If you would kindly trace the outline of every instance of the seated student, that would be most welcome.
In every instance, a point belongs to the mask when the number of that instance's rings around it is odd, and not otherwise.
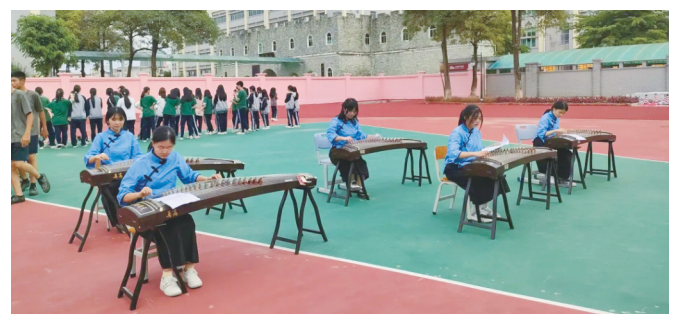
[[[327,139],[331,142],[332,146],[329,155],[331,161],[335,166],[338,162],[333,156],[336,149],[342,147],[348,143],[363,139],[376,137],[376,135],[366,135],[361,129],[357,118],[359,111],[358,103],[354,98],[349,98],[344,101],[340,114],[332,119],[327,130]],[[351,182],[351,191],[358,191],[362,189],[362,182],[358,180],[356,170],[354,169],[352,177],[348,178],[350,167],[350,162],[341,162],[337,167],[344,182]],[[365,180],[369,178],[369,174],[366,161],[361,158],[354,161],[355,167],[359,169]]]
[[[537,147],[544,146],[546,141],[550,138],[554,137],[557,133],[564,134],[566,131],[559,126],[560,119],[568,110],[568,106],[566,102],[560,101],[556,101],[551,108],[546,110],[539,121],[537,129],[536,136],[533,141],[533,146]],[[571,165],[572,157],[573,153],[567,148],[557,149],[558,155],[557,161],[558,165],[556,171],[553,171],[553,177],[556,172],[559,179],[560,185],[564,185],[568,187],[568,181],[570,177]],[[537,161],[539,172],[545,174],[547,170],[547,161]],[[554,184],[552,177],[550,182]]]
[[[483,122],[483,115],[481,109],[473,104],[469,104],[461,113],[457,127],[451,132],[448,142],[444,173],[447,179],[454,182],[463,189],[467,189],[468,177],[461,168],[470,163],[477,157],[483,157],[489,154],[481,149],[483,149],[480,129]],[[479,177],[473,177],[469,193],[470,201],[474,204],[479,204],[480,212],[483,215],[493,215],[492,210],[487,207],[488,203],[493,200],[494,185],[495,181],[489,178]],[[476,211],[475,206],[471,204],[471,208],[468,217],[469,220],[477,220]],[[499,195],[510,191],[505,179],[501,178],[506,189],[499,188]],[[482,218],[483,223],[491,220]]]
[[[106,114],[105,119],[108,129],[95,137],[89,150],[84,157],[84,162],[87,168],[94,168],[96,161],[100,161],[101,166],[113,163],[137,158],[142,155],[139,144],[135,136],[131,132],[122,130],[126,122],[126,113],[121,107],[110,107]],[[110,199],[104,194],[102,201],[111,225],[115,226],[121,233],[126,229],[118,223],[117,214],[117,203],[116,199]],[[121,180],[113,180],[107,187],[113,197],[118,195]]]
[[[139,157],[130,168],[122,180],[119,193],[117,197],[122,206],[130,204],[149,196],[156,196],[169,189],[176,187],[177,178],[186,184],[220,178],[220,174],[215,174],[208,178],[191,169],[182,156],[173,150],[175,145],[176,137],[175,131],[171,127],[161,126],[154,131],[148,153]],[[184,265],[183,279],[190,288],[197,288],[203,285],[194,267],[199,262],[194,221],[191,215],[183,215],[166,221],[164,225],[150,232],[141,234],[142,237],[151,238],[156,245],[159,261],[164,273],[159,286],[166,296],[176,296],[181,294],[177,279],[172,275],[172,264],[177,267]],[[167,247],[170,249],[168,254]]]

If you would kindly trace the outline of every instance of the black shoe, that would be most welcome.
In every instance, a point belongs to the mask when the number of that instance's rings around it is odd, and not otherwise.
[[[18,196],[14,195],[12,196],[11,197],[11,204],[13,204],[25,202],[25,196]]]
[[[28,179],[21,179],[21,187],[22,191],[25,191],[28,187],[29,189],[30,184],[30,180]]]
[[[43,191],[43,192],[47,193],[50,191],[51,187],[51,186],[45,174],[44,173],[40,173],[41,176],[37,180],[41,187]]]
[[[29,196],[37,196],[38,194],[38,192],[36,186],[33,184],[31,184],[29,191]]]

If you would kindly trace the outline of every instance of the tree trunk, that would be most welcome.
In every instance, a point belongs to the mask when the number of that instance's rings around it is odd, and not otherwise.
[[[81,60],[81,77],[84,78],[86,77],[85,70],[85,60]]]
[[[477,53],[478,49],[478,41],[474,41],[472,42],[473,48],[473,61],[475,62],[473,68],[473,75],[471,89],[471,95],[472,97],[476,97],[477,79],[477,69],[479,64],[478,59]]]
[[[522,98],[521,80],[521,76],[519,70],[520,41],[521,35],[521,10],[511,10],[512,24],[512,30],[513,52],[513,62],[514,78],[515,98]]]
[[[134,54],[135,54],[133,46],[133,34],[130,33],[128,40],[129,39],[130,56],[128,60],[129,63],[128,68],[127,77],[131,77],[132,67]]]
[[[152,45],[151,65],[151,73],[152,77],[156,77],[156,68],[157,70],[156,63],[156,56],[157,52],[159,49],[159,41],[154,37],[153,36]]]
[[[105,77],[105,73],[104,62],[102,59],[100,62],[100,68],[101,66],[100,71],[101,77],[103,78]]]
[[[444,99],[450,99],[452,95],[450,84],[449,69],[448,65],[447,46],[447,30],[444,24],[441,29],[442,29],[441,46],[443,57],[443,62],[444,72],[443,70],[444,78]]]

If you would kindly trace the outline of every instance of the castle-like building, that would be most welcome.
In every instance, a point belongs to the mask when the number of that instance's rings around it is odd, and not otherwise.
[[[306,73],[329,77],[350,74],[354,76],[396,75],[413,74],[419,71],[430,73],[440,73],[442,59],[441,43],[432,39],[437,31],[434,25],[424,30],[407,30],[403,25],[402,12],[328,11],[308,10],[304,11],[272,10],[247,10],[243,11],[209,11],[224,34],[213,47],[208,45],[187,46],[181,53],[242,56],[292,57],[301,59],[302,63],[248,65],[241,64],[222,64],[175,63],[172,68],[172,76],[199,76],[206,73],[212,73],[217,76],[242,77],[265,73],[269,76],[300,76]],[[472,49],[471,44],[462,44],[451,38],[448,42],[448,56],[451,61],[471,61]],[[480,45],[477,51],[485,56],[493,56],[493,48],[489,43]]]

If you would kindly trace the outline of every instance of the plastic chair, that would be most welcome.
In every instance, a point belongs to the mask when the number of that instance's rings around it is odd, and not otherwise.
[[[321,155],[320,150],[327,150],[331,149],[332,145],[328,140],[325,133],[315,133],[314,136],[315,145],[316,153],[318,160],[318,165],[323,165],[324,175],[324,187],[318,187],[318,192],[320,193],[329,194],[329,177],[328,166],[334,166],[327,154]],[[337,177],[336,184],[342,183],[341,179]]]
[[[537,126],[530,124],[520,124],[515,126],[517,140],[519,145],[522,145],[522,140],[532,140],[536,137],[537,127]]]
[[[458,185],[451,181],[449,181],[440,169],[440,160],[444,160],[447,153],[447,146],[435,146],[435,165],[438,178],[440,183],[438,187],[433,209],[433,215],[436,215],[438,205],[439,201],[451,199],[449,209],[453,209],[456,194],[457,194]],[[449,186],[453,187],[453,193],[448,195],[440,196],[441,192],[443,186]]]

